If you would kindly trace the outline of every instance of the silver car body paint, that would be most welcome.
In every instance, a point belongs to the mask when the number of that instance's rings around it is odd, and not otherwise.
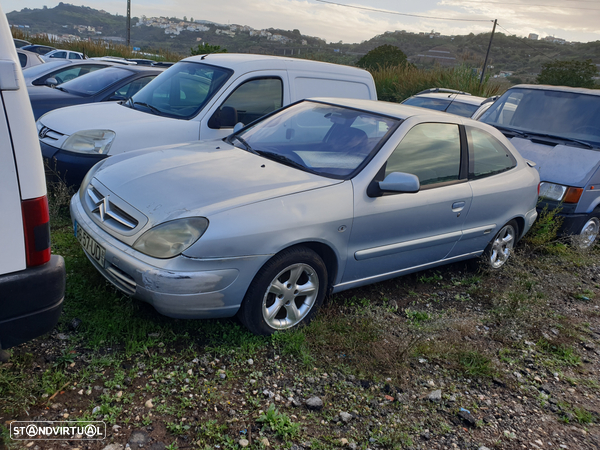
[[[404,121],[364,168],[351,179],[335,179],[305,172],[253,154],[222,141],[211,141],[123,154],[110,158],[96,166],[89,175],[92,187],[101,191],[131,218],[142,217],[132,231],[124,233],[112,228],[91,212],[97,205],[84,190],[73,197],[70,212],[75,223],[86,231],[106,250],[104,267],[94,264],[105,277],[123,291],[152,304],[160,313],[177,318],[229,317],[236,313],[250,284],[261,267],[275,254],[298,243],[327,251],[331,261],[329,282],[335,292],[434,266],[480,255],[500,227],[512,219],[519,221],[521,236],[529,229],[536,217],[538,175],[497,130],[472,120],[422,109],[370,101],[322,99],[331,103],[399,118]],[[434,189],[423,189],[418,192],[371,198],[366,193],[368,186],[408,130],[423,122],[455,123],[482,129],[496,137],[507,146],[516,159],[516,167],[502,174]],[[193,216],[206,217],[210,223],[204,235],[181,255],[167,259],[157,259],[134,250],[131,245],[147,230],[166,221]]]

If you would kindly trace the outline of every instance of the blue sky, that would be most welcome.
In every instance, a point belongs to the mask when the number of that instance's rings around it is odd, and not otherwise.
[[[403,30],[418,32],[435,30],[444,34],[461,34],[491,32],[492,19],[498,19],[500,32],[526,36],[533,32],[543,37],[549,35],[582,42],[600,40],[600,0],[434,0],[330,0],[335,3],[353,6],[347,7],[311,0],[227,0],[213,1],[183,0],[132,0],[132,15],[179,17],[210,20],[218,23],[247,25],[258,29],[265,28],[298,29],[304,34],[320,37],[329,42],[342,41],[346,43],[361,42],[386,31]],[[26,8],[54,7],[60,2],[52,0],[0,0],[0,4],[5,13]],[[93,0],[79,1],[73,0],[66,3],[87,6],[125,15],[127,0]],[[360,8],[378,9],[389,12],[368,11]],[[399,14],[410,14],[429,17],[412,17]]]

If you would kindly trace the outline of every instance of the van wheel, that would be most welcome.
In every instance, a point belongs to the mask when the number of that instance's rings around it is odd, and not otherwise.
[[[261,335],[269,335],[278,330],[288,329],[310,322],[322,304],[325,296],[327,283],[327,269],[323,261],[316,252],[306,247],[293,247],[282,252],[275,256],[264,265],[256,275],[249,288],[242,303],[238,316],[241,321],[251,332]]]
[[[518,225],[513,219],[499,230],[493,239],[488,245],[484,253],[486,263],[490,268],[495,270],[501,268],[507,261],[512,251],[517,239],[517,235]]]
[[[600,220],[596,217],[591,217],[583,226],[575,240],[578,247],[584,249],[591,248],[595,242],[597,238],[598,234],[600,230]]]

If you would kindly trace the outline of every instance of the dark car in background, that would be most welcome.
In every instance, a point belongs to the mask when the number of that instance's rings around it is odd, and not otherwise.
[[[480,121],[494,126],[508,137],[523,157],[536,163],[541,182],[538,210],[553,210],[562,219],[561,234],[576,236],[575,242],[579,247],[588,248],[594,244],[600,230],[600,90],[542,85],[518,85],[510,88],[481,116]]]
[[[64,60],[56,60],[24,70],[23,74],[27,86],[55,86],[79,77],[86,74],[97,70],[115,65],[114,63],[107,61],[98,61],[86,60],[82,61]]]
[[[136,66],[115,65],[98,71],[93,72],[64,83],[54,88],[46,86],[34,86],[29,88],[29,96],[35,119],[37,119],[47,112],[62,107],[88,103],[127,100],[165,69],[160,68]]]
[[[474,96],[468,93],[451,89],[435,88],[431,88],[420,92],[403,101],[402,104],[451,113],[457,115],[465,117],[471,117],[487,99],[483,97]]]
[[[43,55],[50,52],[51,51],[56,50],[56,48],[50,46],[35,44],[30,44],[32,45],[28,45],[21,47],[24,50],[30,51],[36,53],[40,55]]]

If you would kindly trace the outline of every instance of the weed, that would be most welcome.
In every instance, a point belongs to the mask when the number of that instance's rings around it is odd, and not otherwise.
[[[494,375],[494,370],[491,364],[491,359],[484,355],[476,351],[466,351],[458,353],[458,360],[463,369],[467,374],[475,376],[484,376],[488,377]]]
[[[305,368],[307,368],[314,365],[314,359],[310,352],[310,350],[308,346],[304,329],[298,329],[287,331],[279,332],[272,335],[272,340],[273,344],[279,346],[282,355],[290,355],[299,359]]]
[[[437,282],[443,280],[443,277],[438,273],[434,273],[433,275],[428,277],[424,275],[420,276],[418,280],[422,283],[427,283],[429,284]]]
[[[559,208],[549,210],[546,206],[538,216],[538,217],[523,240],[535,249],[543,251],[547,251],[557,243],[558,232],[562,224],[562,217],[558,215],[561,209]]]
[[[545,339],[541,339],[537,344],[538,348],[542,351],[551,356],[550,365],[555,364],[565,366],[579,366],[581,363],[581,359],[572,348],[560,343],[553,343]]]
[[[271,404],[265,413],[259,416],[259,417],[256,421],[267,426],[278,436],[284,439],[298,437],[300,433],[300,425],[297,423],[293,423],[289,417],[285,414],[280,412],[275,406],[274,404]]]
[[[174,435],[182,435],[186,433],[191,427],[191,426],[186,424],[183,422],[168,422],[166,425],[167,430]]]
[[[422,323],[431,320],[431,316],[426,312],[407,309],[405,311],[406,315],[411,324],[418,327],[422,325]]]

